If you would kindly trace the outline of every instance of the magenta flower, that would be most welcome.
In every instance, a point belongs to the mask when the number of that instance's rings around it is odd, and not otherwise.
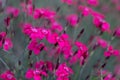
[[[32,25],[30,23],[26,23],[22,25],[22,32],[28,36],[30,36],[30,35],[32,32]]]
[[[103,22],[102,27],[101,25],[101,29],[104,33],[105,31],[110,32],[110,24],[107,22]]]
[[[37,69],[33,70],[34,69],[30,69],[26,72],[25,77],[28,79],[34,78],[32,79],[37,80],[42,80],[42,76],[47,76],[47,73],[45,71]]]
[[[10,6],[6,8],[6,14],[12,14],[14,16],[12,17],[17,17],[19,14],[19,9],[11,6]]]
[[[117,80],[115,77],[114,78],[110,72],[109,75],[108,73],[106,77],[105,75],[105,78],[102,80]]]
[[[55,73],[56,77],[57,75],[57,80],[69,80],[69,77],[72,73],[73,75],[73,70],[70,68],[64,63],[62,63],[62,65],[61,63]]]
[[[0,46],[1,48],[3,44],[6,36],[6,32],[0,32]]]
[[[56,31],[61,32],[63,29],[62,25],[57,22],[52,22],[51,27],[52,30]]]
[[[88,4],[92,5],[93,6],[98,6],[99,4],[99,0],[87,0]]]
[[[99,17],[94,17],[93,20],[93,24],[103,32],[110,32],[110,24],[103,19]]]
[[[56,33],[50,33],[47,37],[47,41],[52,44],[58,43],[57,42],[58,34]]]
[[[33,17],[35,19],[39,19],[42,15],[43,17],[43,15],[45,12],[46,11],[42,8],[37,8],[34,10]]]
[[[4,44],[3,43],[3,48],[6,52],[7,51],[13,47],[13,44],[10,38],[6,38]]]
[[[22,11],[26,13],[28,15],[32,15],[33,13],[33,5],[30,3],[26,5],[25,3],[21,3]]]
[[[105,48],[107,48],[109,44],[107,43],[108,42],[103,39],[99,37],[95,38],[97,39],[97,43],[100,47]]]
[[[52,72],[54,68],[54,64],[52,62],[48,61],[44,61],[40,60],[40,61],[35,63],[35,68],[38,69],[42,69],[44,67],[45,70]]]
[[[48,9],[42,8],[36,8],[34,11],[33,17],[34,19],[38,19],[42,17],[51,21],[54,21],[55,15],[56,17],[56,12],[52,11]]]
[[[48,9],[45,9],[44,12],[43,16],[46,20],[47,19],[52,22],[55,21],[56,12]]]
[[[75,27],[77,25],[78,21],[78,16],[75,14],[71,14],[66,17],[66,18],[68,22],[70,25]]]
[[[69,5],[71,5],[73,2],[73,0],[62,0],[60,1]]]
[[[62,34],[61,36],[57,38],[57,43],[58,41],[59,48],[61,51],[62,53],[63,51],[63,54],[66,60],[68,58],[72,55],[72,47],[71,43],[69,39],[69,36],[66,34]]]
[[[80,65],[83,65],[84,64],[86,59],[88,56],[88,48],[86,47],[87,46],[82,43],[77,41],[76,40],[75,45],[76,45],[78,49],[76,53],[75,52],[71,58],[70,63],[77,63],[75,62],[80,61]]]
[[[6,71],[0,75],[0,78],[4,80],[16,80],[16,77],[15,79],[14,74],[10,71],[8,70]]]
[[[112,48],[114,47],[110,46],[109,46],[107,51],[104,52],[104,56],[107,57],[109,57],[113,55],[117,57],[118,55],[119,57],[120,51],[118,50]]]
[[[91,14],[92,10],[92,9],[86,6],[84,6],[80,5],[78,8],[78,10],[82,11],[82,16],[87,16]]]
[[[115,36],[120,37],[120,27],[119,27],[115,29],[114,34]]]
[[[41,49],[45,49],[44,46],[45,48],[44,43],[39,43],[35,40],[34,40],[30,41],[30,42],[28,46],[28,49],[33,51],[34,53],[34,54],[38,55],[40,53]]]
[[[95,17],[103,19],[105,18],[105,15],[99,12],[93,10],[92,9],[91,14],[93,17],[93,18],[97,18]]]

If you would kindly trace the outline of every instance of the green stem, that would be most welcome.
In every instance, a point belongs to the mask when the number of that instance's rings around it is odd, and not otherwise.
[[[8,70],[10,69],[6,62],[1,58],[0,59],[0,60],[5,66]]]

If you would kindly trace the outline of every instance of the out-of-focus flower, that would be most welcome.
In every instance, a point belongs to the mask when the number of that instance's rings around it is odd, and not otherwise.
[[[115,29],[114,34],[115,36],[120,37],[120,27],[119,27]]]
[[[61,32],[63,29],[62,25],[57,22],[52,22],[51,25],[51,29],[53,30],[57,30],[55,31]]]
[[[51,22],[54,21],[55,15],[56,17],[56,12],[53,11],[48,9],[42,8],[37,8],[34,10],[33,17],[34,19],[38,19],[42,17],[51,21]]]
[[[97,41],[97,44],[103,48],[107,48],[109,44],[107,43],[108,42],[103,39],[99,37],[96,37]]]
[[[99,17],[94,17],[93,20],[93,24],[103,32],[110,32],[110,24],[103,19]]]
[[[14,74],[10,71],[8,70],[6,71],[0,75],[0,78],[4,80],[16,80],[16,77],[15,79]]]
[[[108,48],[108,50],[104,52],[104,56],[107,57],[109,57],[113,55],[117,57],[118,55],[119,57],[120,51],[119,50],[113,49],[114,48],[110,45]]]
[[[8,7],[7,7],[5,11],[7,13],[5,14],[10,14],[14,16],[12,17],[17,17],[18,16],[20,11],[18,10],[20,9],[10,6]]]
[[[5,40],[6,34],[6,32],[0,32],[0,46],[1,48]]]
[[[13,47],[13,44],[10,38],[6,38],[4,43],[3,48],[6,52],[7,51]]]
[[[99,0],[87,0],[88,4],[92,5],[93,6],[98,6],[99,4]]]
[[[78,16],[75,14],[71,14],[66,17],[66,18],[68,22],[71,26],[75,27],[78,22]]]
[[[62,0],[60,1],[69,5],[71,5],[73,2],[73,0]]]
[[[82,11],[82,16],[87,16],[91,14],[92,10],[92,9],[86,6],[84,6],[80,5],[78,8],[78,10]]]

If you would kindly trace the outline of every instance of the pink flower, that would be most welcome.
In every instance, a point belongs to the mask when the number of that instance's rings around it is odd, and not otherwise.
[[[102,23],[104,20],[99,17],[94,17],[93,20],[93,24],[98,28],[100,28],[102,24]]]
[[[7,51],[13,47],[13,44],[10,38],[6,38],[3,46],[4,50]]]
[[[40,60],[40,61],[35,63],[35,68],[38,69],[42,69],[44,67],[45,70],[50,71],[52,72],[54,68],[54,64],[52,62],[48,61],[44,61]]]
[[[68,58],[72,55],[72,48],[71,43],[69,39],[69,36],[67,34],[63,34],[59,37],[57,37],[57,40],[59,48],[63,53],[63,54],[66,60]]]
[[[101,25],[101,29],[104,33],[105,31],[110,32],[110,24],[107,22],[103,22],[102,27]]]
[[[75,27],[77,25],[78,21],[78,16],[75,14],[71,14],[66,17],[66,18],[68,22],[70,25]]]
[[[55,21],[56,12],[48,9],[45,9],[44,12],[43,16],[46,20],[47,19],[52,22],[53,21]]]
[[[9,7],[6,8],[6,14],[12,14],[14,16],[12,17],[17,17],[19,14],[19,9],[18,9],[14,7],[9,6]]]
[[[30,35],[32,32],[32,25],[29,23],[25,23],[24,25],[23,23],[22,29],[23,33],[29,36],[30,36]]]
[[[73,2],[73,0],[62,0],[60,1],[69,5],[71,5]]]
[[[113,76],[110,72],[109,75],[108,73],[106,77],[105,75],[105,78],[102,80],[118,80],[114,77]]]
[[[34,69],[30,69],[26,72],[25,77],[28,79],[34,78],[34,80],[42,80],[42,76],[47,76],[47,73],[42,70],[37,69],[33,70]]]
[[[1,78],[5,80],[16,80],[16,78],[15,78],[13,73],[10,71],[8,70],[6,71],[0,75],[0,79]]]
[[[106,57],[110,57],[112,55],[117,56],[115,57],[119,56],[120,52],[119,50],[112,49],[114,48],[111,46],[109,46],[107,51],[104,52],[104,56]]]
[[[80,5],[78,8],[81,12],[82,10],[82,16],[87,16],[91,14],[92,9],[86,6],[84,6]]]
[[[3,44],[6,36],[6,32],[0,32],[0,46],[1,48]]]
[[[105,57],[109,57],[113,54],[111,52],[107,51],[105,51],[104,54]]]
[[[35,19],[39,19],[42,15],[43,17],[43,15],[45,12],[46,11],[42,8],[37,8],[34,10],[33,17]]]
[[[80,61],[80,65],[83,65],[84,64],[86,59],[88,56],[88,48],[86,47],[87,46],[82,43],[77,41],[76,40],[75,45],[76,45],[78,49],[77,52],[75,52],[71,58],[70,63],[77,63],[75,62]]]
[[[115,36],[120,37],[120,27],[119,27],[115,29],[114,34]]]
[[[97,44],[103,48],[107,48],[108,46],[107,40],[106,42],[104,39],[103,39],[99,37],[97,37]]]
[[[87,0],[88,4],[92,5],[93,6],[98,6],[99,4],[99,0]]]
[[[39,43],[35,40],[34,40],[30,41],[30,42],[28,46],[28,49],[33,51],[34,53],[34,54],[38,55],[40,53],[41,49],[45,49],[44,46],[45,48],[44,43]]]
[[[33,17],[34,19],[38,19],[42,17],[51,21],[55,21],[54,20],[56,14],[57,13],[48,9],[41,8],[37,8],[34,10]]]
[[[56,33],[50,33],[47,37],[47,41],[52,44],[58,43],[57,42],[58,34]]]
[[[63,29],[62,25],[57,22],[52,22],[51,27],[52,30],[58,30],[56,31],[61,32]]]
[[[99,17],[94,17],[93,20],[93,24],[103,32],[110,32],[110,24],[101,18]]]
[[[26,12],[28,16],[29,15],[32,15],[33,13],[33,5],[29,3],[29,4],[26,5],[25,3],[21,3],[21,5],[23,12]]]
[[[68,76],[69,77],[72,73],[73,75],[73,73],[72,69],[68,67],[65,63],[62,63],[62,65],[61,63],[56,71],[55,75],[57,76],[57,80],[69,80]]]
[[[91,16],[92,14],[93,18],[97,18],[104,19],[105,17],[105,15],[99,12],[92,10],[91,11]]]
[[[78,46],[76,47],[82,51],[82,53],[83,53],[87,52],[88,48],[86,47],[87,46],[82,43],[77,41],[76,40],[75,45]]]

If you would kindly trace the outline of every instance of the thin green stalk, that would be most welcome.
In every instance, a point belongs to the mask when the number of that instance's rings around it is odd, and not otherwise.
[[[0,60],[5,66],[8,70],[10,69],[6,62],[1,58],[0,59]]]

